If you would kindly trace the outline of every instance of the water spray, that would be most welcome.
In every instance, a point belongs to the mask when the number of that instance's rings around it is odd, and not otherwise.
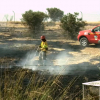
[[[28,61],[31,57],[31,52],[25,62],[24,66],[26,66],[27,59]],[[37,47],[35,54],[34,53],[33,58],[35,57],[38,51],[39,47]]]

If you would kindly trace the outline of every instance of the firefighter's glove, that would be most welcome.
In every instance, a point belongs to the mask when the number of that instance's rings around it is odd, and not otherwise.
[[[48,50],[48,48],[45,49]]]
[[[39,48],[41,48],[41,45],[39,45]]]

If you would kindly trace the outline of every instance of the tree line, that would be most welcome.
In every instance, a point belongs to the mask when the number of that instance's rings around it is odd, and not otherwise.
[[[35,12],[31,10],[27,11],[24,11],[26,12],[22,14],[22,18],[21,20],[22,22],[27,24],[28,25],[30,29],[35,31],[36,30],[44,29],[44,22],[48,20],[49,19],[50,19],[54,22],[59,21],[60,23],[60,25],[67,35],[68,34],[72,39],[75,35],[76,37],[76,35],[80,30],[82,28],[86,25],[86,22],[81,19],[83,18],[78,18],[79,13],[77,12],[76,12],[73,14],[69,13],[65,15],[64,16],[64,12],[61,10],[57,8],[48,8],[46,9],[48,13],[49,14],[43,13],[45,12],[35,11]]]

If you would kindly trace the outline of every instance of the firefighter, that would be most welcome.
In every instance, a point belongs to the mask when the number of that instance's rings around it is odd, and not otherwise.
[[[45,37],[44,35],[42,36],[41,37],[41,42],[42,40],[40,47],[39,45],[40,50],[39,57],[39,65],[46,65],[46,54],[48,49],[48,45]]]

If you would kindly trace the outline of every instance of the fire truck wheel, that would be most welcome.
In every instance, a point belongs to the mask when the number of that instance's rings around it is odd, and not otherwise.
[[[90,44],[89,43],[86,37],[82,37],[80,40],[80,44],[82,47],[86,47]]]

